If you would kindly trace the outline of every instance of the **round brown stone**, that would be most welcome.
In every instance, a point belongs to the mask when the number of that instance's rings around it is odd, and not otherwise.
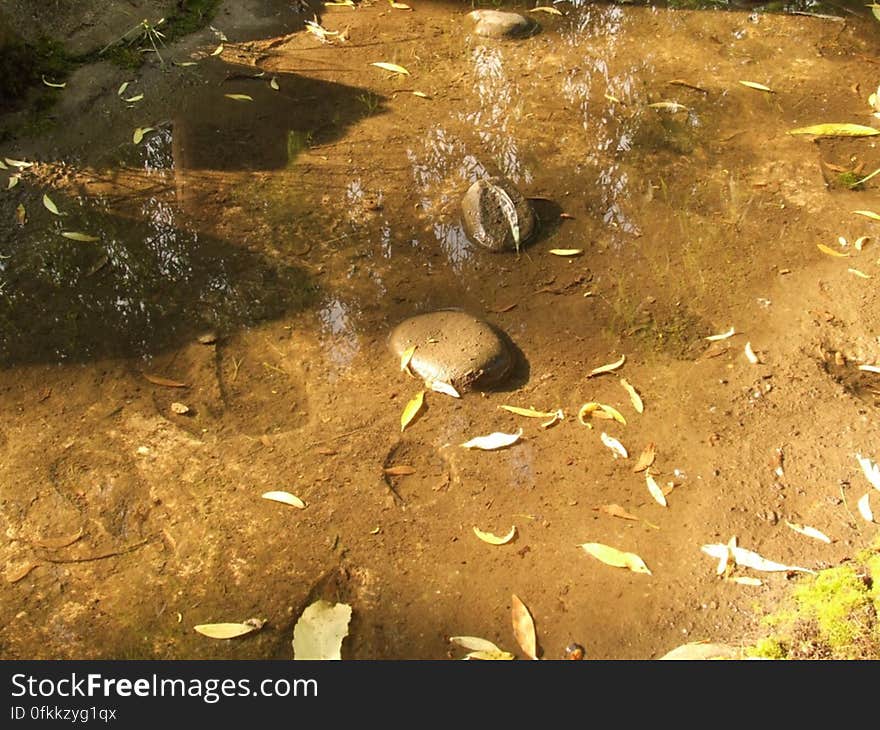
[[[478,35],[491,38],[512,38],[528,36],[538,31],[540,26],[533,20],[516,13],[494,10],[482,9],[470,12],[467,16],[476,22],[474,32]]]
[[[519,247],[531,239],[537,228],[537,219],[532,205],[509,179],[497,176],[482,179],[474,183],[465,194],[461,203],[461,218],[464,231],[470,240],[494,252],[518,249],[511,223],[502,206],[498,189],[502,190],[514,205],[519,236]]]

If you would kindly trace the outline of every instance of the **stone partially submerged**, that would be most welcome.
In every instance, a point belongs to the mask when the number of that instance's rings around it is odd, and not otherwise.
[[[499,383],[512,371],[515,359],[512,349],[505,337],[487,322],[462,311],[450,309],[418,315],[405,320],[396,326],[389,336],[389,346],[398,359],[412,346],[416,346],[408,368],[428,384],[434,381],[450,384],[459,392],[476,389],[485,389]]]
[[[541,27],[535,21],[519,14],[511,12],[483,9],[469,12],[468,17],[476,23],[474,31],[477,35],[492,38],[518,38],[530,36],[538,31]]]
[[[494,252],[509,250],[517,250],[533,236],[537,228],[537,219],[532,205],[510,180],[499,176],[478,180],[466,192],[461,203],[461,216],[463,228],[468,239]]]

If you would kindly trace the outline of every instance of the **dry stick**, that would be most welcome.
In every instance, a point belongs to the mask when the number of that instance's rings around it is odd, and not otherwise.
[[[157,538],[151,537],[122,549],[117,551],[112,551],[82,558],[43,558],[44,562],[55,563],[81,563],[97,561],[126,554],[134,551],[148,544]]]

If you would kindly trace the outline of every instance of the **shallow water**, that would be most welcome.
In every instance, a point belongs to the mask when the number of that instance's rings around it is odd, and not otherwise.
[[[25,204],[28,221],[4,230],[0,239],[0,355],[11,378],[48,378],[28,366],[81,364],[79,370],[51,370],[72,397],[69,410],[89,413],[94,398],[125,404],[121,422],[83,421],[84,465],[92,448],[127,451],[129,462],[107,466],[109,472],[137,474],[141,484],[102,535],[152,535],[163,518],[192,531],[145,496],[160,481],[186,479],[196,504],[204,499],[203,469],[217,493],[290,479],[326,510],[309,519],[313,536],[296,574],[307,584],[340,559],[333,532],[365,566],[375,550],[372,578],[356,572],[365,603],[384,604],[371,579],[427,613],[396,639],[379,632],[361,645],[362,656],[427,656],[436,654],[436,619],[422,573],[428,560],[450,601],[473,579],[460,566],[475,562],[487,590],[506,596],[525,569],[547,572],[544,628],[569,632],[553,606],[567,602],[565,559],[546,534],[561,526],[565,546],[586,539],[565,507],[621,498],[615,465],[600,445],[585,452],[576,407],[590,398],[626,405],[623,390],[583,374],[625,352],[651,404],[696,404],[702,395],[679,366],[706,355],[708,335],[723,331],[735,319],[764,317],[781,276],[821,242],[870,234],[870,221],[835,219],[873,193],[846,190],[839,174],[866,175],[880,165],[872,139],[812,141],[786,132],[811,123],[874,121],[866,98],[877,86],[877,21],[860,6],[803,3],[783,5],[784,13],[631,4],[557,3],[562,16],[534,12],[542,32],[519,42],[476,38],[461,5],[423,2],[412,13],[375,6],[327,8],[320,21],[330,31],[350,30],[350,40],[322,43],[306,32],[236,45],[234,36],[219,59],[201,50],[199,67],[176,68],[144,88],[151,105],[120,104],[115,81],[95,103],[96,116],[57,131],[3,205]],[[400,374],[384,340],[393,325],[416,312],[460,306],[504,328],[524,354],[523,368],[499,395],[447,403],[438,394],[415,425],[399,435],[398,414],[418,385]],[[541,222],[538,236],[517,253],[491,254],[466,241],[458,216],[459,200],[472,181],[496,172],[506,175],[533,201]],[[544,409],[566,408],[567,421],[545,432],[531,427],[524,443],[482,462],[451,447],[477,432],[532,426],[495,415],[497,403],[512,402]],[[533,524],[532,556],[486,558],[465,542],[473,521],[509,522]],[[635,606],[598,646],[604,656],[638,656],[652,645],[650,625],[623,641],[639,620]],[[188,451],[192,471],[169,454],[145,472],[133,454],[140,441],[176,444],[184,436],[202,440],[211,456]],[[693,533],[712,497],[701,497],[686,520],[660,535],[642,527],[642,549]],[[263,566],[277,544],[252,545],[277,527],[274,515],[248,528],[252,564]],[[685,465],[687,440],[664,466],[671,479],[694,482],[706,464]],[[419,474],[407,483],[377,487],[376,469],[411,462]],[[145,371],[186,382],[186,392],[143,391]],[[592,632],[618,610],[610,606],[580,619],[576,632]],[[636,433],[641,441],[683,428],[674,420]],[[218,552],[198,558],[229,571],[209,529],[201,539]],[[168,416],[168,404],[180,396],[195,410],[187,418]],[[64,422],[56,422],[45,436],[49,452],[61,447]],[[369,66],[374,61],[396,62],[411,71],[404,77]],[[85,243],[63,238],[60,231],[82,231],[100,239]],[[121,380],[117,397],[101,390],[109,372]],[[64,215],[55,217],[39,203],[46,191]],[[9,456],[8,474],[27,469],[27,458]],[[153,127],[140,145],[130,143],[135,126]],[[217,519],[226,527],[238,523],[231,505]],[[216,346],[194,342],[205,330],[217,333]],[[582,249],[576,258],[555,257],[549,249]],[[480,606],[465,603],[462,615],[480,621]],[[183,641],[171,655],[203,652]],[[51,522],[48,511],[32,518],[40,529]],[[231,582],[261,592],[237,572]],[[742,80],[767,85],[771,93],[745,87]],[[391,599],[393,616],[409,610]],[[397,497],[411,512],[401,519]]]

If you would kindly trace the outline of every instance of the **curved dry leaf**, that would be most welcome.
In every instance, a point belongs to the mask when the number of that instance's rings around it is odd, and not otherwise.
[[[612,504],[604,505],[598,507],[594,507],[593,510],[603,512],[611,516],[633,521],[638,521],[641,519],[630,513],[620,505],[613,503]]]
[[[601,366],[594,369],[587,375],[588,378],[597,375],[615,370],[622,366],[625,362],[627,356],[622,355],[619,360],[612,363]]]
[[[830,256],[840,258],[844,257],[848,257],[851,255],[847,252],[840,252],[835,250],[831,248],[826,245],[819,243],[821,244],[817,244],[817,248],[822,252]]]
[[[472,651],[481,652],[499,653],[503,651],[490,641],[479,637],[467,636],[453,636],[448,638],[452,642]]]
[[[758,578],[747,576],[735,576],[731,578],[730,577],[730,581],[741,585],[745,585],[754,587],[763,586],[763,581]]]
[[[415,90],[410,93],[415,96],[425,99],[432,99],[429,95],[424,92],[416,90]]]
[[[396,64],[384,62],[374,62],[369,64],[384,70],[403,75],[409,75],[409,71],[402,66]]]
[[[117,95],[121,97],[122,95],[128,87],[130,85],[131,81],[124,81],[120,86],[117,91]]]
[[[790,566],[767,559],[755,552],[736,546],[733,538],[730,544],[725,545],[719,544],[702,545],[701,550],[711,557],[721,558],[728,551],[736,564],[743,567],[747,567],[764,572],[804,572],[814,574],[814,570],[798,566]]]
[[[880,130],[870,127],[862,125],[845,123],[841,124],[827,123],[789,130],[788,134],[794,135],[837,136],[849,137],[856,136],[870,136],[880,134]]]
[[[137,127],[133,133],[132,140],[134,144],[140,144],[146,134],[151,131],[155,131],[155,128],[151,127]]]
[[[421,391],[408,402],[401,415],[400,421],[401,425],[401,432],[409,425],[421,409],[424,402],[424,391]]]
[[[503,448],[512,445],[518,441],[523,434],[523,429],[519,429],[516,433],[511,434],[500,432],[494,432],[486,436],[476,437],[459,445],[465,448],[474,448],[484,450],[491,450]]]
[[[66,231],[62,231],[61,235],[69,239],[81,242],[95,242],[101,240],[97,237],[86,234],[80,232]]]
[[[9,177],[7,185],[7,189],[12,189],[20,182],[21,176],[20,174],[14,174]]]
[[[185,388],[189,386],[185,383],[154,375],[147,373],[143,373],[143,377],[148,381],[154,384],[166,387],[179,388]]]
[[[418,345],[413,345],[408,348],[402,353],[400,363],[400,370],[405,371],[412,376],[413,374],[409,366],[411,360]]]
[[[220,44],[211,52],[210,56],[216,56],[220,55],[223,51],[224,49],[224,45]]]
[[[880,373],[880,366],[872,365],[858,365],[858,369],[863,371],[875,373]]]
[[[744,652],[740,649],[729,645],[698,642],[693,642],[677,647],[662,656],[658,660],[680,660],[693,661],[716,660],[734,660],[743,658]]]
[[[592,429],[592,425],[584,419],[584,415],[590,415],[599,410],[600,404],[596,402],[589,402],[582,405],[578,412],[578,420],[580,423],[588,428]]]
[[[856,210],[852,213],[864,216],[876,221],[880,221],[880,215],[875,212],[868,210]]]
[[[244,94],[232,93],[223,94],[225,97],[233,100],[240,101],[253,101],[253,99],[250,95]]]
[[[144,99],[144,94],[141,93],[131,97],[122,99],[124,102],[133,103],[139,102]]]
[[[398,2],[395,0],[389,0],[390,6],[395,9],[408,10],[413,10],[410,6],[404,3]]]
[[[612,450],[615,458],[619,457],[628,458],[628,453],[624,446],[616,439],[603,432],[600,435],[602,442],[605,446]]]
[[[194,630],[199,633],[210,638],[217,639],[229,639],[239,637],[257,630],[257,626],[247,623],[213,623],[211,624],[203,624],[194,626]]]
[[[550,249],[548,252],[551,254],[562,257],[570,257],[577,256],[583,253],[583,249]]]
[[[9,158],[4,158],[5,163],[10,166],[20,169],[24,169],[33,166],[34,163],[17,159]]]
[[[551,418],[558,416],[559,411],[551,412],[538,411],[532,408],[524,408],[506,405],[500,405],[498,407],[514,414],[527,417],[544,419]]]
[[[848,272],[853,274],[859,277],[859,278],[868,279],[872,278],[871,275],[865,273],[860,270],[853,268],[848,268]]]
[[[515,656],[511,653],[499,650],[500,651],[474,651],[467,654],[465,659],[472,660],[514,660]]]
[[[646,484],[649,492],[656,502],[665,507],[668,506],[667,501],[663,492],[650,473],[646,471],[645,475],[646,477]]]
[[[514,636],[526,655],[533,660],[537,660],[537,645],[535,627],[532,617],[526,606],[516,594],[512,594],[511,618]]]
[[[645,448],[640,455],[633,469],[634,472],[639,472],[644,470],[651,466],[654,463],[656,455],[656,445],[651,441]]]
[[[384,474],[391,476],[404,476],[413,474],[417,471],[413,467],[406,465],[397,465],[383,469]]]
[[[280,88],[276,77],[273,76],[270,80],[269,84],[272,89],[277,91]]]
[[[49,87],[56,88],[66,88],[66,82],[61,83],[57,83],[49,82],[43,74],[42,79],[43,84]]]
[[[719,334],[708,336],[704,338],[708,341],[719,341],[724,340],[732,336],[736,333],[734,327],[731,327],[728,331]]]
[[[599,543],[584,543],[578,546],[592,556],[604,563],[613,567],[627,568],[635,573],[652,574],[640,556],[633,553],[621,551],[615,548]]]
[[[746,81],[741,80],[738,83],[749,88],[765,92],[771,93],[775,93],[772,89],[762,84],[756,82]]]
[[[40,563],[32,562],[28,561],[16,567],[8,568],[5,573],[5,580],[10,583],[15,583],[23,579],[34,569],[40,565]]]
[[[870,523],[874,523],[874,517],[870,503],[870,493],[867,493],[857,501],[857,505],[859,513],[864,519]]]
[[[305,609],[295,625],[292,642],[295,660],[341,660],[341,649],[343,640],[347,636],[352,613],[351,605],[343,603],[331,603],[320,598]]]
[[[548,421],[540,423],[540,427],[545,429],[550,427],[560,421],[564,420],[564,412],[559,408]]]
[[[69,546],[79,540],[83,534],[83,530],[81,527],[77,532],[70,535],[52,538],[46,538],[34,540],[32,544],[48,549],[58,549]]]
[[[22,226],[26,224],[27,220],[27,215],[26,210],[23,204],[19,203],[16,209],[16,220],[18,224]]]
[[[798,533],[830,544],[833,541],[827,535],[815,528],[797,523],[793,523],[786,520],[786,524],[789,528]]]
[[[270,491],[262,494],[261,497],[265,499],[289,505],[303,510],[307,505],[300,498],[286,491]]]
[[[647,105],[652,108],[674,112],[683,111],[687,111],[689,108],[677,102],[671,101],[661,101]]]
[[[636,411],[641,414],[644,410],[644,404],[639,394],[636,390],[625,378],[621,378],[619,382],[621,385],[628,393],[633,406]]]
[[[626,420],[622,414],[615,408],[609,405],[605,404],[600,404],[601,410],[613,419],[626,426]],[[598,415],[597,411],[594,415]]]
[[[755,364],[759,364],[759,359],[752,348],[750,342],[747,342],[744,348],[744,352],[746,357],[750,363]]]
[[[549,14],[561,16],[564,14],[557,9],[552,7],[546,6],[539,6],[529,10],[528,12],[543,12]]]
[[[52,200],[47,194],[43,194],[42,202],[45,208],[55,215],[60,216],[61,214],[55,204]]]
[[[856,457],[862,469],[865,476],[871,485],[876,489],[880,490],[880,467],[869,458],[856,454]]]
[[[432,380],[430,383],[430,389],[436,392],[448,395],[455,398],[459,398],[461,397],[457,390],[450,384],[442,381]]]
[[[473,528],[474,534],[482,541],[492,545],[503,545],[508,543],[512,540],[516,533],[516,527],[512,526],[510,530],[506,535],[499,537],[492,533],[483,531],[475,526]]]

